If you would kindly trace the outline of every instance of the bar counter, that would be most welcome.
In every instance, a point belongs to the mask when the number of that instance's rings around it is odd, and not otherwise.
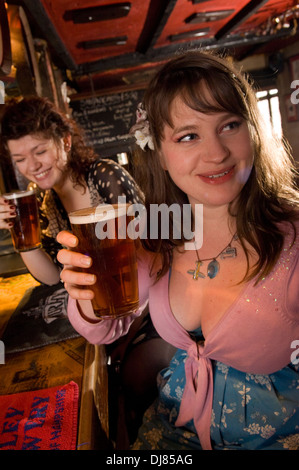
[[[5,354],[3,363],[0,363],[0,395],[7,395],[43,389],[66,384],[72,381],[79,385],[79,406],[77,440],[77,450],[109,449],[108,398],[108,382],[106,366],[106,356],[104,346],[92,346],[80,336],[75,338],[65,340],[33,349],[15,353]],[[27,289],[39,285],[29,273],[9,278],[0,278],[0,340],[9,320]],[[16,335],[21,335],[23,331],[16,331]]]

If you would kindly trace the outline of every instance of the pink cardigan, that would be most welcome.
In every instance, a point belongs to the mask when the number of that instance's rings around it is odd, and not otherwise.
[[[153,323],[161,337],[176,347],[187,351],[188,355],[185,364],[186,382],[176,426],[182,426],[193,419],[203,449],[211,449],[210,429],[213,395],[213,378],[212,359],[244,372],[265,375],[271,374],[290,364],[292,351],[291,343],[299,338],[299,224],[297,224],[298,235],[295,243],[291,248],[291,238],[289,234],[286,238],[282,255],[270,275],[254,287],[254,280],[246,284],[238,297],[205,339],[204,345],[197,345],[172,314],[169,303],[168,294],[169,275],[165,275],[158,283],[154,284],[149,276],[147,263],[139,263],[139,274],[140,298],[142,303],[149,298],[149,308]],[[109,344],[122,335],[126,334],[133,320],[139,313],[121,320],[104,321],[92,324],[82,318],[73,299],[69,299],[69,319],[76,330],[90,342],[96,344]],[[200,386],[196,387],[195,378],[200,377]]]

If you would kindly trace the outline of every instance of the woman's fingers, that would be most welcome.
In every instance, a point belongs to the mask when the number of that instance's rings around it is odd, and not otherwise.
[[[94,294],[92,290],[88,289],[88,287],[96,283],[96,276],[81,269],[83,268],[88,269],[92,264],[92,259],[88,256],[78,252],[63,248],[58,252],[57,259],[64,267],[60,274],[60,277],[63,282],[66,289],[71,297],[78,300],[89,300],[93,298]],[[63,231],[57,235],[57,241],[68,248],[74,248],[78,243],[78,239],[71,232]]]
[[[70,232],[66,231],[62,231],[58,233],[57,237],[57,241],[62,245],[66,246],[70,248],[77,246],[78,242],[78,241],[77,237]]]
[[[94,295],[93,291],[89,290],[86,290],[73,285],[70,285],[66,283],[65,282],[64,286],[70,297],[76,300],[92,300],[94,296]]]
[[[71,297],[78,300],[91,300],[94,296],[94,292],[87,287],[93,285],[96,281],[96,275],[83,272],[75,271],[68,267],[64,267],[60,274],[60,277],[64,284],[65,288]]]
[[[0,228],[3,229],[7,229],[11,228],[13,224],[13,220],[16,216],[15,206],[13,205],[3,197],[0,197]]]
[[[57,258],[60,263],[66,267],[70,267],[71,266],[79,268],[89,268],[92,264],[92,259],[88,256],[78,252],[63,248],[57,253]],[[74,247],[77,245],[78,241],[77,237],[76,237],[69,232],[64,231],[57,234],[57,241],[63,245],[70,247]]]
[[[79,272],[69,268],[70,267],[65,267],[61,272],[60,277],[63,282],[71,285],[82,286],[86,286],[95,284],[96,280],[96,276],[93,274],[88,273],[84,272]]]
[[[58,252],[57,257],[58,261],[65,266],[68,265],[76,267],[86,268],[90,267],[92,263],[92,259],[88,256],[81,253],[76,252],[65,249],[62,249]]]
[[[94,295],[93,291],[90,290],[82,287],[76,286],[78,285],[69,284],[65,282],[64,286],[67,291],[72,298],[78,300],[89,300],[93,299]]]

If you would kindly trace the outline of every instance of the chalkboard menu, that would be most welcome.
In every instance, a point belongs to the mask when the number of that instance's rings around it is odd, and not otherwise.
[[[91,145],[100,156],[105,157],[118,153],[128,151],[134,139],[128,134],[131,127],[136,121],[136,111],[138,103],[142,100],[144,90],[134,90],[101,96],[94,96],[82,99],[77,99],[71,100],[70,105],[73,111],[72,116],[76,121],[85,131],[85,136],[88,144]]]

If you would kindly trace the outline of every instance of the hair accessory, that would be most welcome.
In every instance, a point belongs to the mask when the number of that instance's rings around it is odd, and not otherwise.
[[[229,243],[216,257],[200,260],[196,246],[195,241],[194,244],[197,256],[197,261],[196,259],[195,266],[196,266],[194,270],[188,270],[187,273],[192,275],[194,280],[198,280],[198,278],[206,278],[205,274],[200,271],[200,267],[201,267],[204,261],[210,261],[207,268],[207,276],[211,279],[215,278],[218,273],[220,268],[220,265],[216,258],[224,259],[227,258],[235,258],[237,255],[237,250],[235,247],[231,247],[231,244],[233,241],[238,239],[238,235],[234,233],[234,235]]]
[[[140,102],[137,107],[136,116],[136,124],[131,128],[130,133],[134,134],[136,140],[136,144],[140,146],[142,150],[146,151],[145,150],[146,144],[152,150],[154,150],[154,146],[152,137],[150,133],[149,126],[149,122],[147,118],[147,114],[143,106]]]

